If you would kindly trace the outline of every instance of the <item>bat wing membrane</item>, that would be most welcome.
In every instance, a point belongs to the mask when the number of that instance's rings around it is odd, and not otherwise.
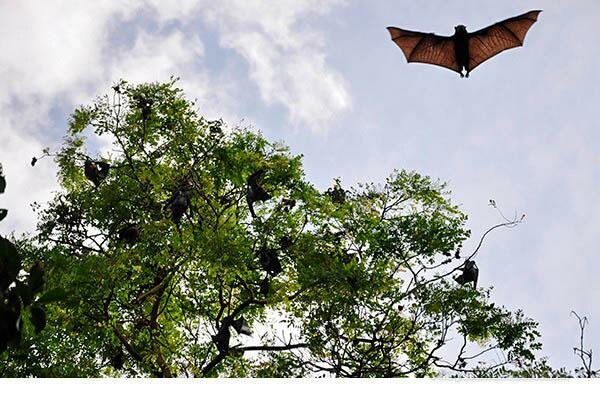
[[[480,64],[497,54],[505,50],[516,47],[522,46],[527,32],[530,28],[537,20],[540,10],[535,10],[497,23],[470,34],[469,47],[469,70],[472,70]]]
[[[441,36],[430,33],[425,33],[406,30],[394,27],[387,27],[392,39],[403,52],[408,62],[414,62],[431,64],[447,68],[457,72],[461,70],[456,60],[454,45],[453,40],[449,37]]]

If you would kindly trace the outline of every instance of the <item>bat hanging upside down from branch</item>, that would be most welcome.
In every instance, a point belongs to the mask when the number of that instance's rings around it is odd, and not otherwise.
[[[469,77],[469,73],[480,64],[499,53],[510,48],[522,46],[527,32],[536,21],[541,10],[534,10],[521,15],[504,20],[474,32],[467,32],[465,25],[457,25],[453,36],[440,36],[433,33],[425,33],[406,30],[393,27],[388,27],[392,40],[401,48],[408,62],[416,62],[436,65],[450,69],[459,73],[461,77]],[[464,68],[466,75],[462,73]]]

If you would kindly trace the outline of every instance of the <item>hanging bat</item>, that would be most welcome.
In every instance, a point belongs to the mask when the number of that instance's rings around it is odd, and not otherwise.
[[[541,10],[535,10],[499,22],[474,32],[467,32],[465,25],[456,25],[454,36],[442,36],[431,33],[416,32],[392,27],[387,28],[391,35],[392,40],[400,47],[409,63],[414,62],[431,64],[447,68],[459,73],[461,77],[469,77],[469,73],[479,65],[490,58],[503,51],[512,48],[522,46],[527,32],[536,21]],[[466,75],[462,73],[466,70]]]
[[[296,204],[296,200],[292,199],[283,199],[280,204],[280,206],[284,212],[289,212],[294,208]]]
[[[270,290],[270,282],[268,274],[264,279],[260,281],[259,286],[259,290],[262,295],[267,296]]]
[[[189,189],[191,188],[190,182],[186,179],[184,179],[177,189],[165,203],[163,210],[170,206],[171,214],[171,219],[179,226],[181,219],[187,210],[190,205]]]
[[[108,174],[110,169],[110,165],[108,163],[100,161],[94,161],[87,159],[84,165],[84,173],[87,179],[93,183],[95,187],[98,187],[102,181],[106,178]]]
[[[84,173],[87,179],[91,181],[97,187],[99,183],[99,171],[97,166],[94,162],[90,160],[86,160],[84,166]]]
[[[282,272],[282,267],[276,250],[266,248],[262,248],[259,253],[259,262],[263,269],[271,276],[275,276]]]
[[[119,370],[123,369],[124,363],[124,353],[122,349],[118,348],[110,358],[110,363],[112,367],[118,370]]]
[[[135,224],[129,224],[118,231],[118,236],[119,240],[123,241],[131,245],[135,244],[138,240],[140,236],[140,229],[139,225]]]
[[[154,102],[153,100],[142,96],[137,96],[133,98],[136,100],[137,106],[141,111],[142,121],[146,121],[150,115],[152,110],[152,106]]]
[[[227,354],[229,350],[229,343],[231,336],[231,332],[230,334],[229,328],[231,324],[230,318],[225,318],[221,323],[216,335],[211,336],[214,343],[219,353],[223,354]]]
[[[291,237],[290,237],[286,235],[286,236],[281,237],[278,242],[279,245],[281,250],[284,250],[290,247],[294,244],[294,242]]]
[[[463,285],[472,281],[475,289],[476,288],[478,277],[478,268],[475,262],[471,260],[467,260],[462,270],[462,274],[454,278],[455,281],[462,286]]]
[[[271,195],[262,187],[261,182],[262,178],[266,172],[264,169],[260,169],[248,177],[247,182],[247,190],[246,197],[250,212],[253,218],[257,218],[253,207],[253,203],[257,201],[265,201],[270,199]]]
[[[232,326],[238,334],[242,334],[250,336],[252,335],[252,331],[250,327],[244,317],[240,317],[232,322]]]
[[[171,219],[179,226],[181,219],[185,213],[189,206],[190,201],[189,196],[186,190],[180,188],[175,191],[164,207],[170,207],[171,211]]]

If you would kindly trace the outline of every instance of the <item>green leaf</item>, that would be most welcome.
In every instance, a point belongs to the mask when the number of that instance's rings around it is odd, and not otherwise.
[[[436,374],[434,349],[443,358],[446,329],[456,329],[483,348],[503,347],[510,368],[521,368],[512,361],[528,361],[539,348],[534,324],[490,304],[488,290],[457,287],[450,276],[462,260],[451,256],[471,234],[465,227],[467,216],[452,204],[444,184],[412,171],[396,171],[384,182],[347,186],[336,179],[327,194],[306,179],[301,156],[293,156],[283,144],[271,143],[254,129],[206,120],[172,83],[132,86],[119,82],[118,92],[111,91],[91,105],[78,108],[69,122],[69,135],[56,155],[61,189],[45,207],[36,207],[41,226],[35,238],[24,238],[15,243],[28,271],[0,295],[0,315],[6,307],[11,337],[17,337],[16,324],[22,310],[27,335],[41,331],[46,324],[61,329],[47,336],[51,327],[35,339],[35,355],[25,346],[0,355],[0,376],[129,376],[133,370],[144,376],[180,375],[289,377],[313,376],[305,360],[334,365],[363,377],[404,376],[430,377]],[[203,329],[202,342],[188,343],[187,327],[214,321],[218,331],[243,318],[265,333],[259,342],[269,345],[278,335],[268,315],[281,312],[282,329],[302,330],[300,341],[310,349],[296,354],[272,352],[256,361],[241,357],[239,347],[232,346],[222,355],[211,341],[212,330]],[[87,158],[112,164],[110,178],[96,189],[87,183],[84,163]],[[267,171],[261,184],[271,199],[255,203],[257,218],[253,218],[247,203],[253,193],[247,178],[260,169]],[[119,246],[117,231],[131,224],[139,225],[144,237],[134,246]],[[274,252],[282,267],[278,277],[263,273],[260,248]],[[102,133],[116,139],[110,159],[88,151]],[[137,104],[138,97],[155,101],[145,118]],[[178,226],[171,221],[173,209],[185,206],[186,214]],[[469,374],[478,375],[485,367],[469,359]],[[100,252],[84,249],[103,233]],[[178,358],[191,360],[181,370],[172,363]],[[171,197],[178,190],[186,192],[185,203]],[[203,357],[215,368],[203,373]],[[46,265],[34,265],[35,260],[45,260]],[[0,349],[6,341],[0,331]],[[129,351],[121,347],[125,337]],[[58,246],[55,237],[64,238]]]
[[[0,237],[0,290],[4,290],[9,287],[11,283],[15,280],[21,268],[21,259],[15,246],[8,240]]]
[[[0,209],[0,221],[1,221],[7,216],[8,210],[6,209]]]
[[[38,300],[39,303],[49,303],[64,300],[67,296],[67,292],[62,288],[55,288],[51,290],[50,290],[42,295]]]
[[[35,333],[38,334],[45,328],[47,322],[46,318],[46,314],[44,310],[40,307],[39,306],[35,306],[31,308],[31,321],[33,324],[35,329]]]
[[[82,132],[87,126],[90,122],[92,117],[92,112],[84,107],[76,109],[72,116],[69,122],[69,131],[73,134]]]
[[[31,270],[28,280],[30,289],[32,293],[37,293],[41,291],[44,283],[44,277],[43,264],[38,261],[34,265]]]

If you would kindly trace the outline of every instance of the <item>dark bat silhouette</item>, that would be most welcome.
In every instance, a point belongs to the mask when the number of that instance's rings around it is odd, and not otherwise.
[[[259,252],[259,262],[263,269],[271,276],[275,276],[282,272],[282,267],[276,250],[270,249],[263,247]]]
[[[252,335],[252,332],[246,321],[243,317],[233,320],[231,316],[229,316],[222,319],[217,331],[216,335],[212,335],[212,340],[220,354],[228,354],[230,350],[229,341],[230,343],[231,335],[229,328],[233,327],[238,334]]]
[[[141,111],[141,114],[143,121],[146,121],[150,115],[152,110],[152,106],[154,102],[153,100],[142,96],[136,96],[134,99],[136,100],[137,106]]]
[[[281,250],[284,250],[290,247],[294,244],[294,241],[287,235],[280,238],[278,243],[280,247]]]
[[[213,343],[214,343],[218,351],[222,354],[226,354],[229,350],[229,343],[231,336],[229,329],[231,325],[231,320],[226,318],[222,321],[220,326],[216,334],[217,335],[212,336]]]
[[[259,290],[261,294],[265,296],[268,295],[268,294],[270,290],[270,283],[269,276],[267,276],[262,280],[260,281],[259,286]]]
[[[483,62],[503,51],[512,48],[522,46],[527,32],[536,21],[541,10],[535,10],[499,22],[474,32],[467,32],[465,25],[457,25],[453,36],[440,36],[433,33],[425,33],[406,30],[393,27],[388,27],[392,40],[401,48],[408,62],[415,62],[431,64],[447,68],[459,73],[461,77],[468,77],[470,72]],[[462,74],[465,69],[466,75]]]
[[[232,322],[232,326],[238,334],[244,334],[250,336],[252,335],[252,331],[250,327],[244,317],[240,317]]]
[[[179,226],[181,219],[186,212],[190,206],[190,192],[191,186],[190,182],[185,178],[168,200],[164,203],[163,210],[169,207],[171,211],[171,218],[176,225]]]
[[[165,205],[165,208],[170,206],[171,212],[171,217],[174,222],[179,225],[182,218],[189,206],[190,201],[189,196],[186,190],[182,188],[178,188],[173,194],[170,198]]]
[[[123,241],[131,245],[135,244],[138,240],[140,236],[140,229],[139,225],[135,224],[129,224],[118,231],[118,236],[119,240]]]
[[[110,164],[100,161],[94,161],[87,159],[84,165],[84,173],[87,179],[93,183],[95,187],[98,187],[102,181],[106,178],[109,172],[110,168]]]
[[[110,360],[111,365],[116,369],[119,370],[123,369],[124,363],[124,354],[122,349],[118,348],[111,357]]]
[[[254,210],[253,203],[257,201],[265,201],[270,199],[271,195],[263,188],[261,184],[262,178],[267,171],[263,169],[260,169],[248,177],[247,182],[247,189],[246,198],[249,208],[251,214],[253,218],[257,218]]]
[[[471,260],[466,260],[464,267],[460,270],[462,270],[462,274],[453,279],[462,286],[463,285],[472,281],[475,289],[476,288],[478,277],[479,270],[475,262]]]

